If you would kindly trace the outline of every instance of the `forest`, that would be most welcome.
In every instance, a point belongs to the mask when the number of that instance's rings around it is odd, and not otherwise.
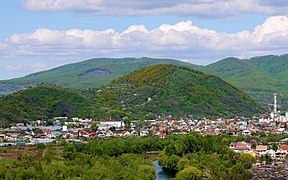
[[[37,144],[34,149],[21,154],[13,161],[6,159],[1,159],[0,168],[0,179],[155,179],[155,168],[152,162],[157,159],[164,170],[173,174],[175,179],[250,179],[253,175],[251,169],[252,165],[257,160],[249,154],[237,154],[228,147],[231,142],[244,140],[244,137],[222,136],[200,136],[194,132],[188,135],[170,135],[163,139],[150,137],[142,138],[137,137],[125,139],[120,138],[98,139],[93,140],[87,143],[68,143],[64,141],[59,143],[41,144]],[[1,153],[11,153],[12,150],[8,148],[0,148]],[[150,151],[157,154],[150,154]]]
[[[190,68],[179,66],[161,64],[163,65],[154,65],[145,67],[121,77],[116,78],[107,86],[93,88],[80,90],[74,89],[67,89],[56,86],[52,84],[43,83],[38,86],[29,88],[13,94],[5,96],[0,98],[0,120],[1,124],[8,124],[12,122],[28,122],[32,120],[48,120],[54,117],[70,117],[92,118],[96,120],[107,119],[121,119],[126,116],[134,120],[139,120],[154,119],[159,116],[171,115],[172,117],[177,119],[190,117],[192,115],[196,118],[201,118],[205,117],[210,118],[227,117],[244,116],[249,117],[264,112],[261,104],[254,102],[252,98],[237,88],[219,78]]]

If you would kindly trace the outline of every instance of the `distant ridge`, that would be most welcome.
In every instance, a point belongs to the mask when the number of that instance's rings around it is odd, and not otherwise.
[[[249,94],[253,98],[260,102],[271,103],[273,102],[273,94],[278,92],[278,99],[281,104],[282,108],[287,111],[288,105],[288,54],[279,56],[272,55],[256,57],[241,60],[236,58],[227,58],[206,66],[204,67],[200,67],[199,70],[218,76]]]
[[[198,67],[195,65],[176,60],[170,59],[160,59],[144,57],[142,58],[96,58],[84,61],[77,63],[70,64],[62,66],[45,71],[31,74],[24,77],[8,80],[0,81],[0,94],[8,94],[19,90],[24,89],[30,86],[34,86],[42,82],[47,83],[51,83],[61,87],[68,87],[80,89],[90,88],[98,86],[107,85],[112,79],[126,74],[133,71],[141,68],[147,66],[154,64],[172,64],[190,67]]]
[[[55,84],[61,87],[70,87],[79,89],[83,89],[97,87],[104,85],[108,85],[111,80],[143,67],[155,64],[173,64],[193,68],[211,74],[218,76],[250,95],[255,100],[267,104],[271,104],[273,101],[273,94],[278,92],[278,100],[282,109],[288,111],[288,54],[279,56],[273,55],[254,57],[249,59],[227,58],[206,66],[199,66],[171,59],[158,59],[143,57],[145,58],[96,58],[77,63],[70,64],[42,72],[35,73],[24,77],[10,80],[0,81],[0,95],[9,94],[28,87],[32,85],[33,86],[42,82],[46,82]]]

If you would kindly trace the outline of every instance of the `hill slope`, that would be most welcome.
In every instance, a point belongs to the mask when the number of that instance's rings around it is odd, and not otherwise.
[[[29,120],[46,119],[58,116],[65,116],[92,117],[95,119],[120,119],[127,116],[131,119],[151,119],[159,116],[170,115],[174,118],[188,117],[192,114],[194,118],[199,117],[224,117],[238,115],[251,115],[259,112],[260,108],[251,98],[241,91],[215,76],[205,74],[202,72],[185,67],[165,64],[167,65],[154,65],[142,68],[112,81],[109,86],[104,86],[96,88],[80,90],[65,89],[49,84],[45,84],[2,97],[0,99],[0,121],[6,120],[10,122],[16,122]]]
[[[36,73],[20,78],[13,79],[9,80],[0,81],[0,94],[8,94],[12,92],[18,91],[20,89],[26,88],[32,85],[36,85],[42,82],[51,83],[61,87],[69,87],[81,89],[90,88],[103,85],[107,85],[111,80],[115,78],[126,74],[133,71],[149,65],[156,64],[172,64],[190,67],[196,67],[196,65],[175,60],[167,59],[140,58],[125,58],[121,59],[111,58],[96,58],[81,62],[62,66],[46,71]]]
[[[7,120],[10,122],[24,122],[27,120],[31,120],[48,119],[53,117],[64,116],[76,116],[85,117],[85,112],[90,111],[91,107],[87,100],[75,92],[48,84],[44,84],[39,86],[20,91],[16,93],[9,95],[0,98],[0,120]]]
[[[200,67],[199,70],[218,76],[249,94],[252,97],[258,101],[269,103],[273,103],[273,94],[278,93],[279,100],[282,101],[282,105],[286,107],[287,103],[285,99],[287,100],[288,90],[288,55],[276,56],[266,56],[256,57],[246,60],[242,60],[234,58],[228,58],[206,66],[204,67]]]
[[[174,117],[180,117],[187,116],[190,114],[194,116],[222,116],[245,115],[250,115],[259,112],[259,109],[256,103],[247,95],[233,86],[215,76],[205,74],[199,71],[184,67],[172,65],[152,65],[133,72],[117,79],[113,80],[110,86],[109,91],[117,95],[117,102],[121,102],[122,108],[125,111],[142,118],[153,118],[157,115],[171,115]]]

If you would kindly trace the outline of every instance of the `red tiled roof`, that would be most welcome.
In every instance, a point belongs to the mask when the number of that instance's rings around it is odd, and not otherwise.
[[[251,149],[246,146],[238,145],[239,146],[235,146],[234,149],[235,150],[249,150]]]
[[[247,145],[246,143],[236,143],[234,147],[234,150],[250,150],[250,149]]]
[[[279,147],[279,150],[288,150],[288,145],[283,145]]]

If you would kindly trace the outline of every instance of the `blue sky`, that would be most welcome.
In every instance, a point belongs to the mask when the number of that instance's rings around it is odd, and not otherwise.
[[[286,11],[288,7],[288,2],[281,0],[270,1],[266,0],[221,0],[217,1],[207,0],[180,0],[175,2],[168,0],[152,0],[146,1],[126,0],[120,1],[116,0],[12,0],[2,2],[0,8],[1,15],[0,20],[1,25],[0,42],[0,79],[7,79],[24,76],[30,73],[49,69],[61,65],[96,57],[139,57],[146,56],[162,58],[174,58],[197,64],[209,64],[226,57],[233,56],[241,58],[271,54],[286,54],[288,35],[288,19]]]

